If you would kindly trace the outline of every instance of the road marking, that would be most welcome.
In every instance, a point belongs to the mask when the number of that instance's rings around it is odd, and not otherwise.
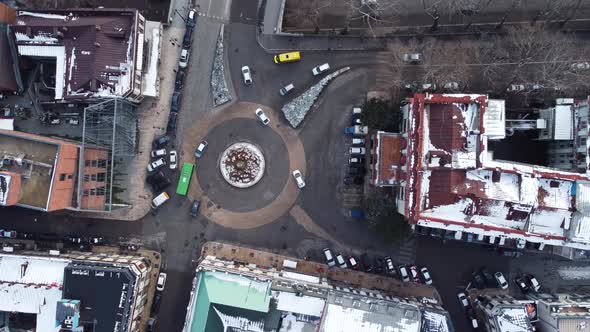
[[[207,12],[207,16],[209,16],[210,12],[210,11],[212,0],[209,0],[209,3]]]

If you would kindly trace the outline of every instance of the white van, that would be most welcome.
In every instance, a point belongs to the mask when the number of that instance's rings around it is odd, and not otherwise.
[[[166,155],[166,149],[160,149],[156,150],[152,150],[151,152],[151,156],[152,158],[164,156]]]
[[[164,203],[169,199],[169,195],[165,192],[163,192],[157,196],[152,200],[151,207],[155,209],[157,208]]]
[[[366,141],[362,138],[352,138],[352,145],[359,146],[364,146],[365,142]]]
[[[365,155],[366,151],[365,148],[361,147],[351,147],[350,150],[350,154],[355,155]]]

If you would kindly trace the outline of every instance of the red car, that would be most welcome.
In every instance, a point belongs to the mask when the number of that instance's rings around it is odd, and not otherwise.
[[[348,256],[347,259],[348,265],[349,265],[351,269],[358,270],[359,268],[359,261],[356,257],[352,256]]]
[[[418,283],[422,283],[422,280],[420,279],[420,275],[418,271],[418,268],[414,265],[410,267],[410,270],[411,276],[414,282]]]

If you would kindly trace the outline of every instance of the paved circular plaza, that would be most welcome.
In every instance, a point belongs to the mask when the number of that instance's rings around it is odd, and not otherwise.
[[[202,157],[197,162],[197,177],[200,185],[206,195],[217,207],[235,212],[246,212],[259,209],[271,203],[282,191],[289,177],[289,158],[287,149],[281,137],[272,128],[262,125],[259,121],[249,118],[235,118],[223,122],[210,129],[204,138],[210,144]],[[258,148],[264,157],[264,167],[263,172],[253,185],[235,186],[227,182],[220,169],[222,163],[220,159],[227,149],[239,142],[248,143]]]

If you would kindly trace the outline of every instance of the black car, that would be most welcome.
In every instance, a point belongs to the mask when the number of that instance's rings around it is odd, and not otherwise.
[[[349,168],[349,174],[352,175],[364,175],[366,171],[364,167],[360,166],[355,166],[351,165]]]
[[[64,241],[73,244],[81,244],[86,241],[81,237],[76,235],[67,235],[66,237],[65,235]]]
[[[186,49],[190,48],[191,43],[192,39],[192,29],[186,29],[186,31],[183,40],[183,48],[187,48]]]
[[[153,142],[152,145],[153,149],[156,149],[164,147],[170,142],[170,137],[166,135],[162,135],[164,136],[157,137]]]
[[[18,234],[20,238],[25,239],[34,239],[34,234],[32,233],[27,232],[23,232]]]
[[[485,267],[481,267],[479,270],[479,271],[481,275],[484,279],[487,286],[493,288],[497,286],[497,283],[494,277]]]
[[[199,213],[200,205],[200,201],[198,200],[194,200],[192,203],[190,213],[192,217],[197,217]]]
[[[350,185],[353,184],[358,185],[362,185],[363,183],[363,177],[361,176],[348,176],[344,178],[344,184]]]
[[[183,85],[184,78],[185,76],[185,72],[180,70],[178,71],[177,72],[175,82],[175,90],[179,90],[182,89]]]
[[[375,257],[374,265],[374,269],[375,273],[382,274],[384,271],[384,262],[383,258],[377,257]]]
[[[484,279],[479,272],[476,271],[472,273],[472,282],[474,287],[478,289],[484,289],[486,286],[485,280]]]
[[[151,315],[153,315],[159,311],[161,301],[162,293],[163,292],[156,292],[153,299],[151,310]]]
[[[195,10],[191,9],[188,14],[187,17],[186,22],[186,26],[188,29],[192,29],[195,26],[196,22],[197,14]]]
[[[373,264],[372,266],[371,261],[367,254],[362,254],[360,257],[359,262],[360,260],[360,266],[363,271],[368,272],[372,272],[374,269]]]
[[[173,112],[177,113],[179,110],[180,101],[181,97],[181,93],[179,92],[174,92],[171,101],[171,112]]]
[[[515,278],[514,281],[515,283],[522,293],[527,293],[530,289],[525,278],[523,277],[517,277],[519,278]]]
[[[164,175],[162,171],[158,171],[148,176],[146,180],[151,187],[154,192],[161,192],[171,184],[171,181],[165,176]]]
[[[176,131],[176,127],[177,123],[178,113],[171,112],[169,115],[169,117],[167,125],[166,133],[170,135],[174,135]]]

